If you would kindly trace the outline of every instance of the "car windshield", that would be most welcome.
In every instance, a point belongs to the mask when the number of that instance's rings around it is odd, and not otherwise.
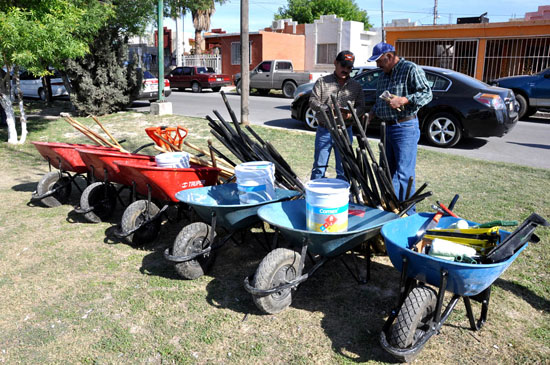
[[[196,70],[198,74],[201,74],[208,73],[208,71],[206,67],[197,67]]]

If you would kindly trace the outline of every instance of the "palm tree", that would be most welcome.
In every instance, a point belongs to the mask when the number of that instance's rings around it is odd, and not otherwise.
[[[202,54],[202,32],[207,31],[210,27],[210,19],[213,14],[215,10],[214,0],[211,0],[209,6],[205,10],[199,9],[192,9],[191,13],[195,30],[195,54]]]

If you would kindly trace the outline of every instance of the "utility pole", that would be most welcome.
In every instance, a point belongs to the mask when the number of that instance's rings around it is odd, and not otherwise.
[[[163,37],[163,0],[158,0],[158,29],[157,33],[158,43],[158,101],[160,102],[164,101],[164,46]]]
[[[384,21],[384,0],[381,0],[381,28],[382,38],[382,42],[385,42],[385,38]]]
[[[249,4],[248,0],[241,0],[241,21],[240,25],[241,59],[241,77],[240,81],[241,95],[241,123],[245,125],[249,124],[248,116],[249,118],[249,76],[250,72],[249,51]]]
[[[434,4],[433,17],[433,25],[435,25],[437,24],[438,12],[437,8],[438,4],[438,1],[436,0],[434,0]]]

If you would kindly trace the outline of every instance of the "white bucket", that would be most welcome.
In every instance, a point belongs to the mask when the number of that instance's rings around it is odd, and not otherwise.
[[[274,182],[275,180],[274,174],[275,170],[274,164],[268,161],[256,161],[252,162],[247,162],[237,165],[234,170],[236,175],[240,202],[244,204],[257,203],[272,200],[275,198]]]
[[[189,162],[190,158],[189,153],[185,152],[169,152],[163,153],[154,157],[158,167],[173,168],[189,168],[190,166]]]
[[[317,232],[347,232],[348,222],[349,189],[350,185],[346,181],[338,179],[321,178],[309,181],[305,186],[306,194],[306,210],[307,230]]]

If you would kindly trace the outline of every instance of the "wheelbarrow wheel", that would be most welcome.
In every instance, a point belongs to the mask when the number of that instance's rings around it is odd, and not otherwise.
[[[67,202],[70,196],[72,190],[72,186],[69,178],[65,176],[61,177],[59,172],[55,171],[51,171],[43,176],[41,180],[38,182],[37,189],[37,195],[42,195],[46,193],[51,190],[58,189],[55,194],[48,196],[40,200],[45,205],[49,207],[56,207],[61,205]]]
[[[85,219],[92,223],[99,223],[109,218],[112,214],[116,205],[116,189],[110,184],[106,184],[102,182],[97,182],[88,186],[81,195],[80,204],[81,209],[85,211],[93,208],[93,210],[84,214]]]
[[[188,256],[201,251],[211,246],[216,236],[215,231],[211,243],[209,237],[211,228],[208,224],[201,222],[196,222],[188,225],[183,228],[178,235],[174,243],[173,252],[173,256]],[[201,256],[189,261],[179,263],[175,265],[176,272],[183,278],[191,280],[199,278],[207,272],[213,264],[215,257],[215,253],[211,251],[205,255]]]
[[[147,212],[147,200],[137,200],[128,206],[123,213],[121,224],[122,232],[128,232],[133,230],[137,227],[141,227],[137,231],[125,237],[125,239],[130,245],[135,246],[142,245],[153,241],[157,236],[160,231],[161,221],[160,219],[156,219],[155,221],[143,224],[149,217],[152,217],[159,213],[159,209],[152,201],[149,205],[149,208]]]
[[[410,292],[405,300],[393,325],[390,332],[390,344],[402,349],[407,348],[417,342],[429,329],[429,324],[433,317],[436,308],[437,296],[434,290],[425,286],[416,287]]]
[[[300,254],[292,250],[284,248],[277,248],[269,253],[261,262],[256,271],[253,282],[254,288],[266,290],[285,284],[293,280],[297,277],[298,269],[301,256]],[[288,307],[292,301],[292,289],[288,288],[266,296],[253,296],[254,302],[259,309],[269,314],[274,314],[282,311]]]

